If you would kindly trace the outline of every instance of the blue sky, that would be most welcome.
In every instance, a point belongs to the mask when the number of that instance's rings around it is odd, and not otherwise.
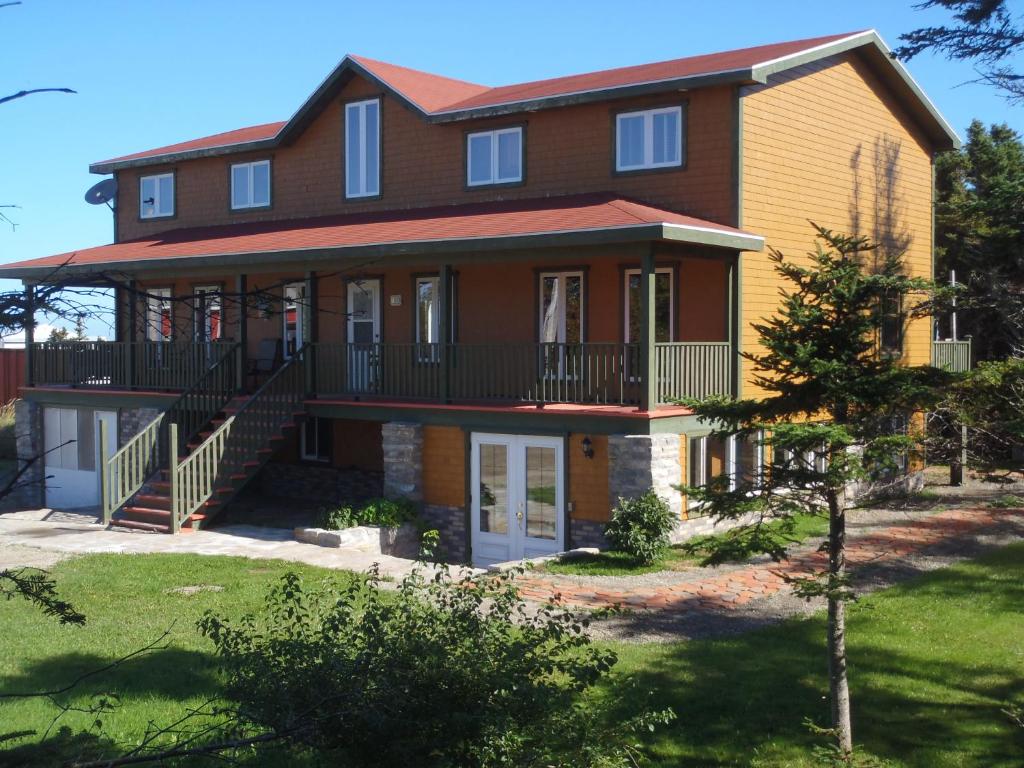
[[[248,125],[286,119],[347,52],[355,53],[453,77],[495,85],[819,35],[873,28],[893,47],[901,33],[948,18],[940,11],[914,11],[911,0],[860,0],[856,3],[748,0],[709,2],[702,0],[607,2],[603,0],[500,3],[295,0],[184,0],[154,2],[131,0],[23,0],[23,5],[0,9],[0,94],[33,87],[68,86],[78,95],[38,95],[0,107],[0,203],[21,206],[6,212],[19,224],[15,230],[0,224],[0,263],[48,255],[112,241],[110,211],[84,203],[82,193],[100,178],[88,173],[89,162]],[[975,76],[971,68],[925,54],[910,63],[911,72],[961,135],[972,117],[1024,129],[1024,107],[1011,107],[985,85],[961,85]],[[110,335],[102,323],[93,322],[90,333]],[[10,281],[0,281],[0,291],[18,286]]]

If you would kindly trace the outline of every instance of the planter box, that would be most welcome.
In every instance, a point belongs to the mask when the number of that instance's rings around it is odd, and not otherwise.
[[[302,542],[328,547],[351,549],[374,554],[413,558],[418,555],[420,539],[417,527],[409,522],[398,527],[360,526],[338,530],[330,530],[319,528],[294,528],[295,539]]]

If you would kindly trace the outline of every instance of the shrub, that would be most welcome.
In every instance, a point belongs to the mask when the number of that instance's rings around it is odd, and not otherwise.
[[[214,642],[226,677],[226,694],[239,724],[280,735],[296,750],[314,748],[325,765],[365,766],[486,767],[494,766],[623,768],[638,765],[640,735],[675,717],[670,710],[630,717],[621,683],[593,696],[589,693],[607,678],[617,659],[613,651],[593,646],[579,619],[552,606],[538,611],[523,603],[510,575],[458,581],[443,567],[428,579],[417,570],[403,580],[396,593],[380,589],[377,573],[340,591],[327,587],[307,591],[298,575],[288,574],[272,589],[262,610],[234,622],[207,613],[199,623],[200,631]]]
[[[414,503],[406,499],[391,500],[379,498],[370,500],[357,509],[347,505],[335,508],[325,508],[320,510],[317,520],[317,527],[332,530],[338,530],[355,526],[368,525],[387,527],[396,527],[416,519],[417,511]]]
[[[676,520],[667,503],[655,494],[652,489],[639,497],[632,499],[620,499],[613,513],[612,520],[605,526],[605,535],[613,548],[627,553],[638,563],[644,565],[652,564],[662,557],[670,542],[669,535],[675,526]]]

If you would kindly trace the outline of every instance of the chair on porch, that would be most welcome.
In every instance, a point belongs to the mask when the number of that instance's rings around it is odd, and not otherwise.
[[[262,339],[259,343],[256,357],[248,359],[247,377],[252,378],[257,388],[260,383],[260,377],[265,377],[272,373],[278,366],[281,359],[281,339]]]

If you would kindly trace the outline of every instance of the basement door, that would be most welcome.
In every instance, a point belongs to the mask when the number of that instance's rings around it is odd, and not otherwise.
[[[563,438],[475,433],[471,439],[471,515],[473,564],[479,566],[561,552],[564,547],[564,501]]]
[[[117,450],[117,412],[80,408],[44,407],[44,434],[45,504],[52,509],[66,509],[97,506],[100,502],[100,473],[99,422],[106,422],[108,438],[107,459]]]
[[[375,279],[353,281],[348,284],[347,299],[347,358],[348,382],[350,391],[369,393],[374,391],[378,382],[377,368],[379,361],[380,323],[380,281]]]

